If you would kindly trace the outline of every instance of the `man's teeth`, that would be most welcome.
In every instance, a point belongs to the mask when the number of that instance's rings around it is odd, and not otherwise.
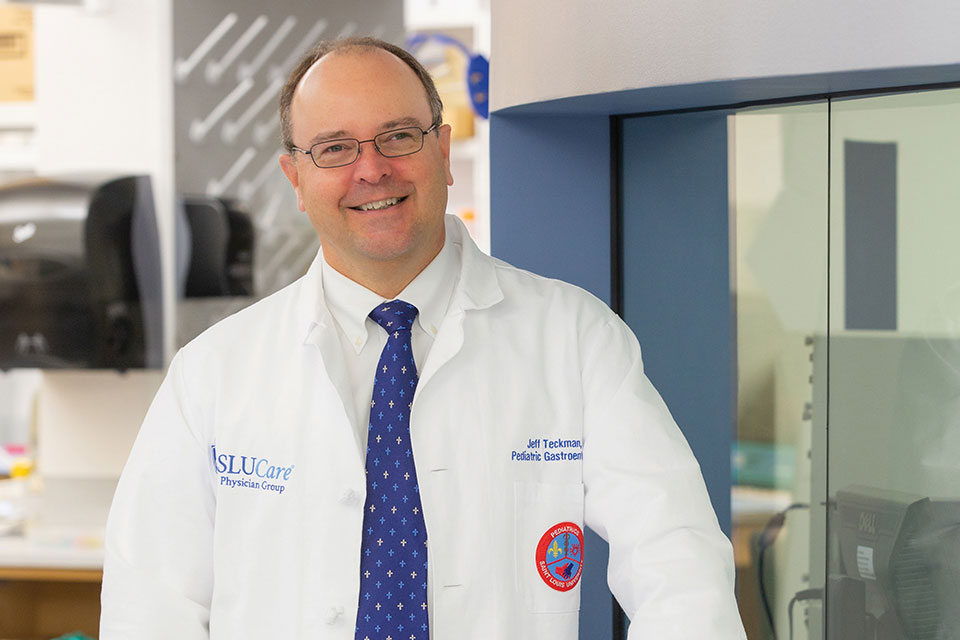
[[[361,211],[378,210],[392,206],[400,202],[400,198],[388,198],[388,199],[364,204],[358,207]]]

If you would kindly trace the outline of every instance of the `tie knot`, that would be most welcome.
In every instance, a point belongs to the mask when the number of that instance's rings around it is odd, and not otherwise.
[[[382,327],[389,333],[394,331],[405,330],[410,330],[418,313],[418,309],[414,306],[401,300],[393,300],[379,305],[369,313],[369,317]]]

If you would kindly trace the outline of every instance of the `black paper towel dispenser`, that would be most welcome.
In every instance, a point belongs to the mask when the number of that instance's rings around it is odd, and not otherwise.
[[[254,295],[253,275],[254,229],[249,213],[237,202],[231,199],[189,195],[182,197],[180,202],[186,221],[186,236],[183,247],[178,247],[178,255],[184,264],[179,270],[178,297],[195,298],[220,297],[249,297]]]
[[[178,200],[175,224],[175,288],[177,296],[175,331],[175,345],[183,346],[211,325],[250,304],[256,300],[254,276],[255,229],[249,212],[238,202],[230,198],[195,195],[183,195]]]
[[[0,370],[21,367],[62,368],[162,368],[163,362],[162,278],[158,228],[149,176],[127,176],[109,179],[91,177],[35,178],[0,185]]]

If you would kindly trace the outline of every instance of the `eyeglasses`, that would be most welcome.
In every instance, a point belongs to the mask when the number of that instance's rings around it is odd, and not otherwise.
[[[350,165],[359,158],[361,144],[371,141],[382,156],[389,158],[400,157],[416,153],[422,149],[425,135],[441,126],[437,123],[426,130],[416,127],[406,127],[382,132],[372,139],[364,140],[349,138],[321,141],[312,145],[308,151],[292,146],[293,150],[310,156],[314,164],[319,168],[335,168]]]

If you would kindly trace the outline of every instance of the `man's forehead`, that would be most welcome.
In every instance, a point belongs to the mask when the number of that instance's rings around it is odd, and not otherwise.
[[[330,52],[315,62],[304,74],[298,84],[296,93],[303,93],[328,81],[343,84],[345,80],[351,80],[367,78],[373,79],[387,77],[403,82],[420,84],[415,72],[402,60],[389,51],[375,47],[354,47]]]
[[[320,124],[324,132],[306,131],[317,139],[326,139],[361,133],[350,130],[349,123],[341,120],[345,117],[350,120],[361,111],[382,111],[380,117],[364,122],[364,128],[373,127],[378,131],[405,126],[430,126],[431,110],[426,91],[414,70],[402,60],[388,51],[379,48],[359,47],[331,52],[314,63],[298,83],[293,102],[294,120],[299,116],[311,122],[312,129]],[[348,109],[352,104],[358,105],[356,109]]]
[[[370,58],[374,56],[374,52],[368,48],[351,48],[332,51],[315,60],[303,75],[299,83],[301,87],[314,75],[329,68],[338,66],[343,63],[346,59],[361,58]]]

